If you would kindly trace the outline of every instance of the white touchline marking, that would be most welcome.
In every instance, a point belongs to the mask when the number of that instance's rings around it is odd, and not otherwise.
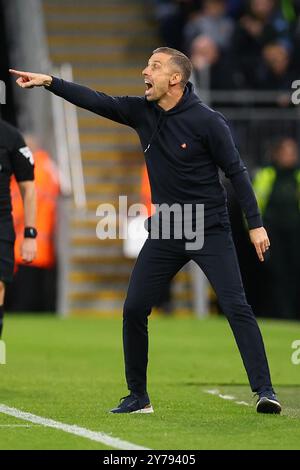
[[[251,406],[250,404],[244,401],[236,401],[235,403],[240,405]]]
[[[0,413],[12,416],[39,425],[56,429],[101,443],[110,447],[123,450],[150,450],[150,449],[116,438],[101,432],[97,432],[75,425],[70,425],[42,417],[7,406],[3,404],[0,404]]]
[[[219,390],[215,389],[213,390],[204,390],[204,392],[212,395],[217,395],[217,397],[220,393]]]
[[[226,400],[230,400],[239,405],[250,406],[250,404],[244,401],[238,401],[236,398],[236,397],[229,395],[225,395],[221,394],[219,390],[215,389],[211,389],[213,390],[204,390],[204,392],[209,394],[212,395],[217,396],[222,399]]]
[[[25,424],[0,424],[0,428],[30,428],[37,427],[40,425],[35,425],[31,424],[33,425]]]
[[[225,400],[235,400],[235,397],[234,396],[226,395],[219,394],[219,397]]]

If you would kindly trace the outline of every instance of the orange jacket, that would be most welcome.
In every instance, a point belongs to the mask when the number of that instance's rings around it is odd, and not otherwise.
[[[155,210],[155,206],[151,203],[151,190],[146,164],[144,164],[142,168],[141,187],[141,201],[146,207],[146,214],[148,217],[154,214]]]
[[[46,151],[42,150],[38,150],[34,153],[35,165],[35,181],[37,193],[37,212],[36,227],[38,231],[37,244],[37,258],[29,265],[45,268],[50,268],[54,266],[55,262],[55,247],[54,238],[56,221],[57,201],[59,193],[59,188],[58,173],[55,165]],[[11,184],[11,189],[14,224],[16,233],[15,254],[15,264],[23,264],[21,256],[21,245],[23,240],[24,226],[24,219],[23,204],[20,192],[16,181],[13,177]]]

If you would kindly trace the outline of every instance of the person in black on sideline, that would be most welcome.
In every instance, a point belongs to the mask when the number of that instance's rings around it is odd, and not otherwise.
[[[197,205],[204,204],[204,247],[197,249],[187,245],[186,234],[180,238],[172,237],[155,239],[151,233],[153,229],[152,218],[149,235],[138,257],[132,273],[123,312],[123,337],[126,379],[130,394],[122,399],[117,407],[112,409],[111,413],[152,413],[153,409],[147,391],[148,337],[148,317],[153,306],[173,276],[190,260],[194,260],[204,271],[216,292],[220,305],[230,324],[243,360],[252,390],[258,394],[257,411],[263,413],[281,413],[281,407],[273,390],[268,363],[261,334],[251,307],[247,302],[242,282],[229,222],[224,188],[220,181],[218,171],[219,166],[231,180],[247,219],[250,238],[262,262],[270,244],[268,236],[264,228],[248,173],[236,148],[226,120],[222,115],[205,105],[195,94],[189,80],[192,69],[191,61],[182,53],[173,49],[163,47],[155,50],[142,73],[146,88],[144,97],[112,97],[100,92],[47,75],[11,70],[17,77],[17,84],[23,88],[41,86],[75,104],[114,121],[130,126],[138,133],[145,156],[151,188],[152,202],[158,206],[164,204],[169,208],[175,203],[184,209],[189,203],[193,210],[188,214],[192,223],[197,223]]]

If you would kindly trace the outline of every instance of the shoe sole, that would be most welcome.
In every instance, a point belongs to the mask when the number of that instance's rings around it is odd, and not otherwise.
[[[262,398],[257,404],[256,409],[258,413],[271,414],[280,414],[282,410],[281,405],[276,401],[266,398]]]
[[[131,414],[140,413],[147,414],[154,413],[154,410],[152,406],[150,405],[148,406],[145,407],[145,408],[130,412],[123,412],[113,411],[109,411],[109,413],[114,414]]]
[[[142,409],[135,411],[131,412],[130,414],[142,413],[145,414],[154,413],[154,410],[152,406],[150,405]]]

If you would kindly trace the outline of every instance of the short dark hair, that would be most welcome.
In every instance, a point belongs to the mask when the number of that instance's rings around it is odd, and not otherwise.
[[[159,53],[163,53],[170,56],[170,59],[173,64],[179,68],[182,75],[182,79],[181,82],[183,88],[186,85],[190,78],[192,71],[192,64],[190,60],[186,55],[179,51],[175,49],[167,47],[159,47],[152,52],[152,54]]]

